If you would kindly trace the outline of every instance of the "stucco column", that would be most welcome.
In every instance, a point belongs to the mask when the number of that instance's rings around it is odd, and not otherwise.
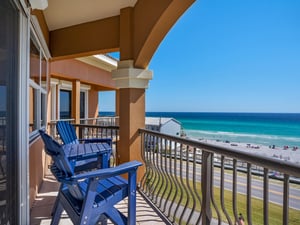
[[[120,110],[120,95],[119,90],[116,90],[115,93],[115,115],[118,116],[119,116]]]
[[[112,72],[112,76],[115,81],[116,85],[119,89],[119,94],[120,138],[118,146],[117,159],[119,163],[135,160],[142,161],[141,152],[141,139],[138,130],[140,128],[145,128],[145,90],[148,86],[149,79],[152,79],[152,72],[148,70],[133,68],[133,60],[127,60],[125,61],[120,61],[118,64],[118,69]],[[141,179],[144,173],[144,166],[138,170],[138,181]]]

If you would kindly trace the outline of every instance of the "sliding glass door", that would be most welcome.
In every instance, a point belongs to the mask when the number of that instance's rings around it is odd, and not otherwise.
[[[8,0],[1,0],[0,3],[0,224],[19,224],[19,194],[18,163],[19,160],[18,155],[18,98],[19,77],[18,79],[19,67],[19,12],[12,2]]]

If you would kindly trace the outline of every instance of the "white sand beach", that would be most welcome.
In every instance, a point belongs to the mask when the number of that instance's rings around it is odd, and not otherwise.
[[[293,147],[283,146],[269,146],[254,144],[248,143],[244,143],[234,142],[215,140],[201,139],[197,141],[217,145],[234,149],[240,151],[248,152],[249,153],[258,154],[267,157],[271,157],[275,159],[287,161],[293,163],[300,164],[300,148],[292,146]]]

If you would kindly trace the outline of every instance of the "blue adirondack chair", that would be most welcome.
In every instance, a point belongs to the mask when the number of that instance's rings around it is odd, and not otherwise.
[[[74,169],[63,152],[62,147],[48,135],[44,131],[40,130],[40,134],[44,142],[46,153],[52,157],[53,161],[51,168],[52,173],[61,184],[59,192],[53,211],[53,217],[50,225],[58,225],[62,211],[65,210],[74,224],[83,225],[92,225],[99,222],[106,223],[107,218],[111,220],[114,224],[123,225],[121,224],[134,225],[136,222],[136,171],[138,167],[142,165],[140,162],[134,161],[122,164],[113,168],[108,168],[91,171],[78,174],[74,174]],[[128,196],[128,215],[127,217],[114,207],[115,205]],[[128,180],[118,176],[122,174],[128,174]]]
[[[58,121],[56,124],[56,128],[64,144],[76,144],[81,142],[88,143],[105,142],[109,144],[110,145],[112,145],[112,139],[110,138],[100,138],[82,139],[78,139],[74,128],[73,125],[65,121]]]
[[[111,147],[112,145],[112,139],[110,138],[102,138],[82,139],[78,139],[74,128],[73,125],[68,122],[64,121],[58,121],[56,125],[56,128],[60,137],[63,142],[63,144],[68,144],[89,143],[104,143],[102,142],[108,143]],[[99,168],[99,159],[97,158],[90,158],[92,159],[83,160],[76,162],[76,166],[75,170],[78,171],[88,170],[96,168]]]

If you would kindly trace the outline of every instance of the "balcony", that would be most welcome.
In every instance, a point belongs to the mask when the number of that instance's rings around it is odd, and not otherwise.
[[[214,218],[218,224],[243,224],[239,220],[240,212],[243,216],[246,224],[299,224],[300,209],[299,205],[300,187],[299,183],[300,171],[299,165],[291,164],[281,160],[277,160],[235,150],[199,142],[192,140],[175,137],[141,129],[143,148],[143,156],[147,169],[140,188],[141,192],[151,200],[172,223],[181,224],[211,224]]]
[[[160,224],[243,224],[239,218],[242,213],[244,220],[244,224],[300,224],[300,166],[283,161],[264,157],[231,149],[208,144],[193,140],[166,135],[144,129],[140,129],[142,145],[142,154],[146,170],[138,189],[139,193],[137,209],[138,213],[137,218],[138,224]],[[51,218],[49,213],[56,195],[57,184],[52,177],[46,177],[41,190],[34,204],[31,212],[32,224],[48,224]],[[118,126],[80,125],[75,125],[82,137],[112,137],[115,143],[114,148],[114,162],[116,162],[118,133]],[[46,214],[39,211],[44,208],[46,209]]]
[[[50,176],[46,176],[43,183],[40,191],[35,201],[31,210],[31,215],[30,224],[33,225],[41,225],[39,224],[47,225],[51,223],[51,212],[57,193],[59,186],[54,177]],[[141,195],[137,194],[137,224],[141,225],[152,224],[165,224],[161,218],[157,214],[145,201]],[[63,213],[62,218],[59,224],[68,225],[73,224],[66,214]],[[122,202],[117,206],[121,212],[123,208],[126,209],[126,202]],[[107,222],[111,225],[112,223]]]

